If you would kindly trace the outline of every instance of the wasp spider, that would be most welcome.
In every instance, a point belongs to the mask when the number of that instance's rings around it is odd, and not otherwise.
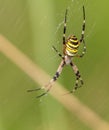
[[[45,92],[38,96],[36,97],[40,97],[47,94],[51,88],[53,83],[54,82],[58,79],[65,65],[70,65],[72,68],[76,76],[76,80],[75,85],[72,91],[70,91],[71,93],[75,91],[75,90],[83,85],[83,81],[81,77],[80,73],[77,66],[75,65],[73,61],[73,57],[83,57],[86,51],[85,41],[84,40],[85,24],[85,9],[83,5],[83,20],[82,31],[80,40],[79,41],[75,35],[70,35],[66,40],[66,30],[67,14],[68,10],[66,9],[64,21],[63,37],[63,55],[61,55],[59,51],[53,46],[53,48],[56,52],[62,59],[62,60],[55,74],[51,80],[50,80],[48,84],[41,88],[34,89],[32,90],[28,90],[28,92],[30,92],[40,90],[45,88]],[[84,46],[83,49],[82,53],[79,56],[78,51],[79,47],[81,44],[82,42]]]

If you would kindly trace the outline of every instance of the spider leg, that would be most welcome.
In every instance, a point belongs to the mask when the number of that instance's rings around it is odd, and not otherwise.
[[[36,91],[41,89],[42,88],[38,88],[34,89],[30,89],[26,91],[28,92],[31,92]]]
[[[85,9],[83,5],[83,20],[82,31],[81,35],[80,42],[82,42],[84,38],[85,26]]]
[[[31,90],[28,90],[28,92],[39,91],[37,90],[45,89],[45,92],[36,97],[39,98],[47,94],[50,90],[53,84],[59,77],[65,64],[66,64],[64,59],[63,59],[60,64],[55,74],[51,80],[50,79],[49,83],[44,86],[44,87]]]
[[[79,55],[77,53],[76,57],[80,57],[80,58],[84,56],[86,52],[86,48],[85,41],[83,38],[83,44],[84,44],[82,53]]]
[[[53,46],[52,47],[57,54],[58,54],[63,60],[64,56],[62,56],[62,54]]]
[[[45,87],[46,91],[40,95],[36,97],[38,98],[47,94],[50,90],[52,86],[52,85],[59,77],[65,64],[66,64],[64,59],[63,59],[60,64],[55,74],[52,79],[51,79],[47,85],[45,85]]]
[[[76,81],[74,89],[70,92],[72,93],[73,92],[83,85],[83,81],[81,77],[80,73],[77,66],[72,62],[70,64],[76,76]]]
[[[66,9],[64,21],[64,25],[63,34],[63,45],[65,45],[65,40],[66,42],[65,37],[66,31],[66,27],[67,15],[68,10]]]

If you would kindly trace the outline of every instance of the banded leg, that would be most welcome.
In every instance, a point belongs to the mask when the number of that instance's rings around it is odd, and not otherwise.
[[[64,25],[63,34],[63,43],[64,45],[66,40],[65,36],[66,32],[66,28],[67,16],[67,11],[69,10],[66,9],[64,21]]]
[[[81,54],[79,56],[77,53],[76,57],[80,57],[80,58],[84,56],[86,52],[86,47],[84,39],[83,38],[83,42],[84,46],[83,44],[83,50]]]
[[[30,92],[40,90],[45,89],[45,92],[38,96],[36,97],[39,98],[47,94],[50,90],[52,86],[52,85],[59,77],[65,64],[65,60],[63,59],[58,68],[55,74],[51,80],[50,79],[49,83],[44,86],[44,87],[36,89],[30,90],[27,91]]]
[[[62,55],[53,45],[52,47],[57,54],[63,59],[64,59],[64,55],[63,57]]]
[[[83,20],[82,31],[81,35],[80,42],[82,42],[84,38],[85,26],[85,9],[83,5]]]
[[[81,77],[80,73],[76,65],[75,64],[74,65],[72,61],[70,64],[76,76],[76,81],[74,89],[70,92],[72,93],[73,92],[83,85],[83,81]]]

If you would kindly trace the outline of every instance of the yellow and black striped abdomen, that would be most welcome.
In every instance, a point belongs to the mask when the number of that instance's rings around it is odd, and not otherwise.
[[[76,56],[74,55],[78,52],[78,48],[80,44],[80,41],[73,35],[71,35],[66,41],[65,47],[64,50],[64,54],[70,56]]]

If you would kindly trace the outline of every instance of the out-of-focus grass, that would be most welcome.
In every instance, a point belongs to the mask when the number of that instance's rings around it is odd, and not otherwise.
[[[1,33],[7,37],[17,47],[36,63],[40,65],[44,69],[52,76],[55,72],[58,66],[60,60],[51,49],[52,44],[56,44],[58,47],[57,39],[58,37],[61,45],[62,29],[62,25],[56,34],[57,37],[55,37],[55,31],[60,22],[63,20],[66,7],[70,6],[67,36],[71,33],[75,33],[79,36],[81,32],[80,28],[82,23],[82,13],[81,8],[83,4],[82,0],[77,2],[65,1],[54,1],[52,2],[48,0],[33,1],[9,0],[0,0],[0,29]],[[60,104],[54,99],[50,96],[45,97],[41,102],[35,99],[37,93],[29,94],[25,92],[29,88],[34,88],[39,86],[23,72],[6,57],[1,53],[0,54],[0,116],[0,129],[5,130],[34,130],[32,129],[41,130],[57,130],[55,129],[64,130],[70,129],[81,130],[91,130],[74,116],[72,117],[70,113]],[[82,59],[75,59],[75,61],[78,66],[83,77],[85,83],[84,87],[78,90],[75,94],[77,97],[89,107],[103,118],[103,120],[109,121],[108,106],[109,108],[109,98],[108,93],[109,89],[108,84],[108,76],[109,72],[108,65],[109,64],[108,57],[109,56],[108,49],[108,39],[109,29],[108,25],[109,21],[108,14],[108,6],[109,2],[101,2],[97,0],[89,1],[85,2],[86,12],[86,35],[89,35],[86,39],[87,47],[87,52],[86,56]],[[59,80],[58,81],[66,86],[66,88],[71,89],[75,80],[74,75],[69,67],[65,67],[65,68]],[[95,25],[93,29],[93,24]],[[61,47],[59,45],[59,50]]]

